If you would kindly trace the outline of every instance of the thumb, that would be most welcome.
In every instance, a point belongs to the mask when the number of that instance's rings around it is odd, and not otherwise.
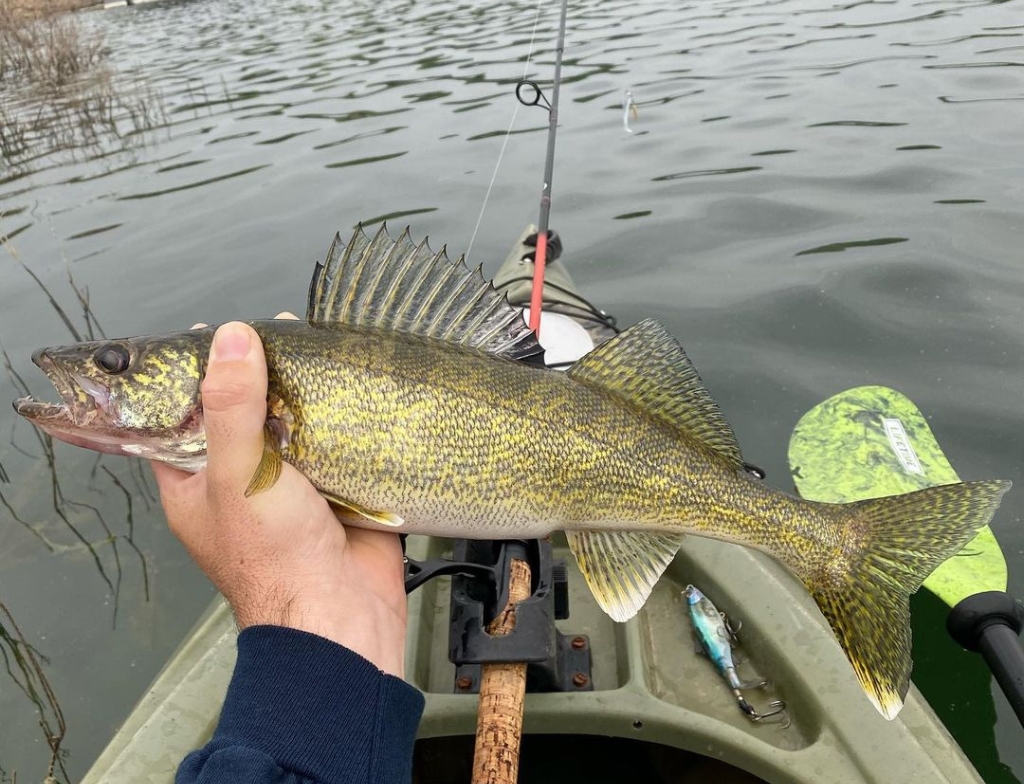
[[[226,499],[242,496],[260,461],[263,451],[263,429],[267,413],[267,367],[261,341],[253,328],[240,322],[230,322],[217,329],[211,347],[207,370],[202,385],[203,414],[207,439],[207,487],[214,497]]]

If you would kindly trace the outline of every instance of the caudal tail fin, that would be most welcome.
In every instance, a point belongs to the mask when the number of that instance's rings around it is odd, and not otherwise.
[[[911,639],[909,597],[941,563],[958,552],[993,515],[1011,483],[1007,481],[977,481],[933,487],[908,494],[856,502],[838,507],[839,523],[853,538],[854,552],[848,553],[841,568],[829,567],[805,578],[806,585],[830,624],[869,698],[888,720],[898,715],[909,687],[911,667]]]

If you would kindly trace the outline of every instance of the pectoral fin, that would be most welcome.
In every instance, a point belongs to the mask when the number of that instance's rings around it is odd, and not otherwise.
[[[350,517],[351,513],[385,526],[396,528],[404,525],[404,520],[399,516],[393,513],[385,511],[370,510],[358,504],[327,493],[321,492],[328,502],[342,512],[340,519],[345,522],[343,518]]]
[[[681,543],[682,536],[662,534],[596,531],[567,531],[569,546],[598,604],[614,621],[623,622],[633,617],[648,599],[655,584],[674,557]]]
[[[253,495],[271,489],[280,476],[282,468],[282,460],[274,445],[280,441],[272,428],[269,424],[264,426],[264,446],[261,460],[244,493],[245,497],[249,497]]]

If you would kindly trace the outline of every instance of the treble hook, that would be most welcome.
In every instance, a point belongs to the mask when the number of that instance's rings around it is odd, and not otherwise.
[[[785,701],[777,699],[769,703],[767,712],[760,713],[746,700],[741,691],[743,689],[766,689],[770,682],[766,679],[755,681],[740,681],[734,669],[728,671],[723,673],[737,700],[739,707],[752,721],[759,722],[785,713],[786,709]],[[783,729],[788,728],[791,723],[787,713],[784,718]]]
[[[752,721],[758,722],[786,713],[786,703],[781,700],[774,700],[770,703],[766,712],[760,713],[745,699],[739,689],[732,689],[740,708]],[[782,728],[787,728],[791,723],[787,713],[784,718],[785,722]]]
[[[759,713],[744,697],[741,690],[746,689],[767,689],[770,682],[766,679],[761,679],[757,681],[740,681],[734,668],[728,668],[723,674],[732,690],[742,711],[753,721],[758,722],[786,713],[786,702],[780,699],[776,699],[769,703],[767,712]],[[791,723],[787,713],[784,717],[784,722],[782,729],[788,728]]]
[[[534,81],[524,79],[517,82],[515,93],[518,100],[525,106],[541,106],[551,112],[552,108],[551,104],[538,85]],[[525,92],[523,88],[528,88],[530,92]]]

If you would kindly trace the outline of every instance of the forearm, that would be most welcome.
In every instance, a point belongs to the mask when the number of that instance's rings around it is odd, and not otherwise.
[[[410,780],[413,743],[423,707],[423,695],[398,678],[385,674],[368,661],[334,642],[305,632],[273,626],[253,626],[239,634],[239,656],[217,728],[209,744],[185,758],[178,772],[177,784],[226,784],[230,782],[296,784],[314,784],[343,781],[347,784],[404,784]]]

